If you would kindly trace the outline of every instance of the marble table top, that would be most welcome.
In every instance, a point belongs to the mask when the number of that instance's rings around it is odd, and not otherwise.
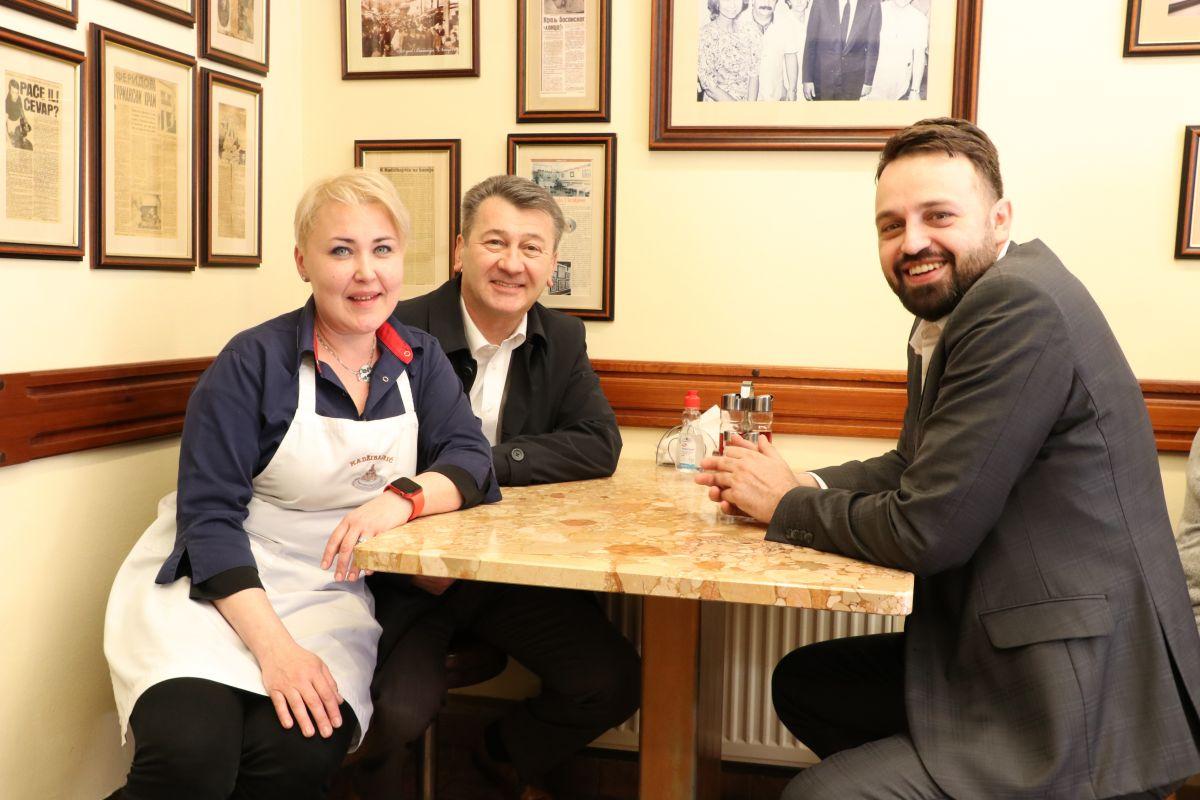
[[[362,566],[373,570],[602,591],[892,615],[911,613],[913,581],[911,574],[805,548],[764,541],[765,525],[726,519],[691,477],[647,460],[623,459],[613,478],[503,489],[503,501],[453,513],[420,518],[357,546],[356,557]]]

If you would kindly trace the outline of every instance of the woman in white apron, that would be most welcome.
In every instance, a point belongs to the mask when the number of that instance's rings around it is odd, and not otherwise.
[[[131,728],[136,748],[127,782],[113,798],[289,798],[318,798],[347,751],[359,742],[372,717],[370,688],[379,631],[371,599],[351,558],[353,545],[419,515],[444,512],[500,497],[491,475],[491,450],[437,341],[390,318],[401,286],[409,217],[390,182],[375,173],[356,171],[320,182],[307,191],[296,212],[296,262],[299,275],[314,288],[307,306],[237,335],[218,356],[191,395],[182,439],[178,490],[161,501],[158,518],[140,539],[116,576],[106,615],[105,643],[123,735]]]

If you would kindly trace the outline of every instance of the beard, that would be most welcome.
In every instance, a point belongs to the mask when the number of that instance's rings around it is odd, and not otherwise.
[[[905,308],[911,313],[924,320],[933,321],[940,319],[953,311],[967,291],[997,260],[994,244],[989,244],[985,241],[963,254],[961,258],[940,249],[929,247],[912,256],[907,256],[900,260],[895,267],[898,283],[891,286]],[[910,264],[932,258],[942,259],[947,263],[948,276],[939,282],[913,286],[904,281],[904,271]]]

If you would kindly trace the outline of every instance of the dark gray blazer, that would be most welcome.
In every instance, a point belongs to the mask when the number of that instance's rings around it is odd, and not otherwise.
[[[1167,514],[1152,431],[1140,388],[1100,310],[1087,292],[1043,243],[1016,245],[977,281],[949,316],[920,391],[920,359],[909,350],[909,403],[897,449],[880,457],[818,471],[830,490],[797,489],[784,496],[767,536],[916,573],[915,611],[907,622],[905,696],[910,735],[926,768],[944,791],[953,797],[1103,799],[1166,784],[1200,770],[1195,721],[1200,689],[1200,644]]]

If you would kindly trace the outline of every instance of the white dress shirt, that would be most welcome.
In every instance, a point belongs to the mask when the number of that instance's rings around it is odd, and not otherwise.
[[[491,344],[480,331],[471,318],[460,296],[460,304],[465,334],[469,349],[477,364],[476,377],[468,395],[473,413],[481,422],[483,433],[493,447],[498,443],[500,417],[505,395],[507,379],[513,351],[526,341],[527,315],[522,318],[515,331],[498,345]]]

